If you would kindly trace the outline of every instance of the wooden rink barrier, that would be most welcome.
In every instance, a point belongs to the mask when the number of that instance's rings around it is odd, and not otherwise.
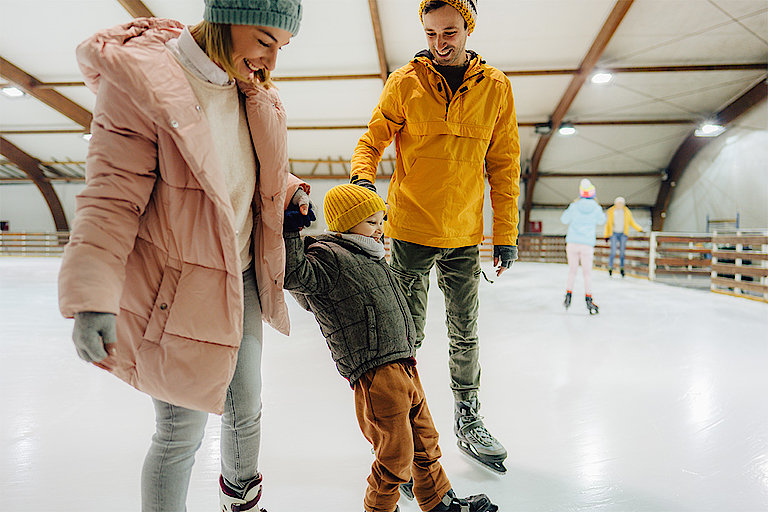
[[[675,285],[708,288],[713,292],[722,293],[768,302],[768,229],[707,234],[654,232],[648,236],[628,238],[625,256],[625,270],[628,275]],[[0,233],[0,256],[33,257],[61,257],[70,234],[63,231],[56,233]],[[528,262],[567,264],[565,235],[519,234],[518,243],[519,261]],[[608,269],[610,242],[601,238],[596,242],[594,264],[595,268]],[[479,247],[481,261],[490,261],[493,257],[492,237],[485,237]],[[385,237],[384,242],[387,260],[390,259],[390,241]],[[618,269],[618,253],[614,261],[614,269]]]
[[[55,233],[13,232],[6,232],[0,233],[0,256],[16,256],[45,257],[50,256],[59,257],[63,254],[64,248],[69,239],[69,232],[65,231]]]

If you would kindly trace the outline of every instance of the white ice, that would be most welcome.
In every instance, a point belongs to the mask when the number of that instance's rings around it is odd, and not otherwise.
[[[584,306],[579,276],[570,311],[562,306],[567,267],[553,264],[516,263],[500,280],[481,284],[482,409],[488,428],[506,445],[508,474],[499,477],[459,453],[452,432],[452,398],[449,389],[442,295],[432,282],[425,345],[418,354],[419,368],[442,443],[442,462],[458,495],[487,493],[504,511],[768,511],[768,305],[749,300],[595,273],[593,294],[601,313],[590,318]],[[0,263],[0,350],[0,511],[139,511],[139,473],[153,427],[153,407],[146,396],[77,358],[70,339],[72,322],[61,318],[57,309],[57,259],[1,258]],[[265,328],[263,441],[260,468],[264,475],[263,506],[271,512],[359,512],[372,455],[357,426],[350,387],[337,373],[313,318],[289,299],[294,332],[289,339]],[[189,492],[189,512],[217,511],[218,417],[211,416],[205,441],[198,455]],[[416,512],[417,504],[400,500],[402,512]]]

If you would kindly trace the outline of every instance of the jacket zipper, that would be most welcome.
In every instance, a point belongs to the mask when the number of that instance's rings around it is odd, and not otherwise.
[[[404,317],[411,314],[409,309],[404,307],[399,295],[398,295],[397,291],[400,285],[393,280],[391,275],[391,271],[387,271],[387,269],[385,269],[387,276],[388,280],[395,290],[395,295],[398,302],[398,305]],[[378,263],[384,265],[389,265],[386,263]],[[406,328],[409,326],[406,320]],[[412,335],[414,333],[409,333]]]
[[[448,116],[451,103],[459,96],[465,93],[470,89],[464,85],[469,81],[483,75],[483,71],[481,70],[474,74],[470,76],[463,80],[456,93],[452,96],[450,100],[446,101],[445,116],[445,121],[448,121]],[[446,99],[447,97],[447,92],[449,88],[445,77],[441,74],[433,67],[432,68],[433,72],[437,74],[441,81],[445,89]]]

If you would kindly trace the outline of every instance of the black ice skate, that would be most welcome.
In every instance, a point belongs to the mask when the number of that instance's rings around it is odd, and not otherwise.
[[[457,498],[452,488],[446,494],[438,505],[429,512],[498,512],[498,506],[492,503],[488,497],[484,494],[470,496],[466,498]]]
[[[608,269],[609,277],[611,277],[612,276],[613,270],[614,269],[610,268]]]
[[[625,271],[623,267],[621,268],[620,269],[620,274],[623,279],[625,276]]]
[[[410,501],[414,500],[413,485],[413,478],[408,482],[400,485],[400,494]]]
[[[501,474],[507,473],[503,462],[507,456],[507,450],[488,431],[484,425],[482,419],[478,414],[479,406],[477,398],[473,398],[455,402],[455,416],[454,431],[457,438],[458,447],[468,455],[490,469]]]
[[[572,293],[571,291],[567,291],[565,295],[564,304],[566,310],[570,307],[572,298]]]
[[[593,301],[592,297],[588,294],[585,298],[586,306],[591,316],[599,313],[599,309],[598,307]]]

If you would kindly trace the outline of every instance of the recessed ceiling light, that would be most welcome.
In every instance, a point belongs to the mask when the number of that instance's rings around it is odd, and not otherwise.
[[[577,133],[577,131],[573,125],[569,123],[565,123],[563,124],[562,124],[558,131],[558,133],[562,135],[567,136],[573,135]]]
[[[700,137],[715,137],[721,134],[725,131],[725,127],[721,125],[717,124],[713,122],[704,122],[700,127],[695,130],[695,136]]]
[[[92,134],[90,133],[84,133],[83,135],[82,133],[82,138],[86,141],[90,141],[92,136]]]
[[[605,72],[598,72],[593,74],[590,81],[594,84],[607,84],[612,80],[613,76],[611,73]]]
[[[11,86],[1,87],[0,92],[1,92],[8,97],[13,98],[19,98],[25,96],[25,93],[21,90],[15,87]]]

